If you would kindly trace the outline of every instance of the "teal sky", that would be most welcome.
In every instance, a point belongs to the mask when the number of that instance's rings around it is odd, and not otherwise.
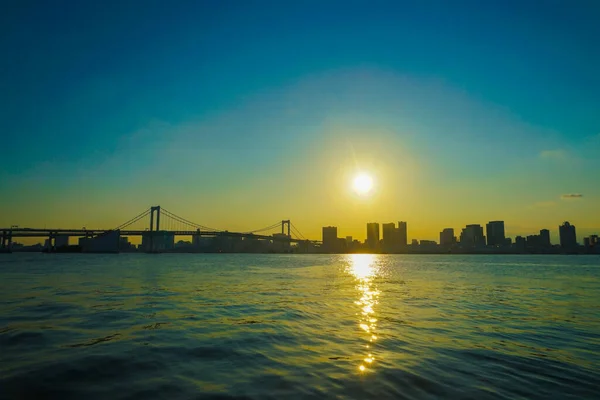
[[[509,235],[534,233],[545,226],[555,232],[559,223],[568,218],[582,234],[600,231],[600,23],[600,4],[596,1],[325,1],[153,1],[111,1],[103,2],[67,1],[10,1],[0,17],[0,116],[2,143],[0,150],[0,225],[115,226],[156,203],[202,224],[235,230],[257,228],[287,217],[306,235],[318,239],[322,225],[337,225],[341,234],[364,238],[365,222],[409,220],[409,236],[435,239],[440,229],[503,218]],[[375,193],[367,199],[353,197],[348,184],[358,171],[368,171],[376,181]]]

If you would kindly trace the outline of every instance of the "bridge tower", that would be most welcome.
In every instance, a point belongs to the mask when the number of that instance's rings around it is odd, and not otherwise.
[[[285,233],[284,228],[287,224],[287,236],[290,237],[291,237],[290,232],[290,220],[282,220],[281,223],[281,233],[283,234]]]
[[[0,248],[4,249],[3,251],[11,252],[12,242],[12,230],[14,226],[13,225],[9,231],[4,230],[2,231],[1,240],[1,246]]]
[[[154,231],[158,232],[160,229],[160,206],[151,206],[149,236],[150,248],[146,250],[153,253],[155,249],[154,244]],[[154,216],[156,212],[156,221],[155,223]]]
[[[150,220],[150,232],[155,231],[159,231],[160,229],[160,206],[153,206],[151,207]],[[156,224],[154,224],[154,215],[156,212]],[[156,229],[153,228],[155,227]]]

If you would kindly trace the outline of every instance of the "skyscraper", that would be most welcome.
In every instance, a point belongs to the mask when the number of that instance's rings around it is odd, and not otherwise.
[[[573,248],[577,246],[575,226],[570,224],[567,220],[559,227],[560,244],[562,248]]]
[[[391,252],[397,247],[398,243],[397,234],[397,230],[394,223],[385,223],[382,225],[383,243],[383,250],[387,252]]]
[[[551,247],[550,236],[550,231],[547,229],[541,229],[540,232],[539,237],[540,235],[540,245],[543,247]]]
[[[483,228],[478,224],[471,224],[463,228],[460,237],[460,243],[462,247],[484,247],[486,243],[485,241],[485,237],[483,234]]]
[[[337,244],[337,227],[332,226],[322,227],[322,235],[323,249],[328,252],[332,252],[336,250]]]
[[[370,250],[378,250],[379,246],[380,234],[379,223],[367,223],[367,245]]]
[[[440,245],[443,246],[450,246],[455,243],[454,230],[453,228],[446,228],[441,232],[440,233]]]
[[[398,225],[397,239],[400,246],[401,247],[406,247],[408,242],[407,237],[407,222],[405,221],[400,221],[399,220]]]
[[[490,246],[501,246],[505,244],[505,234],[504,221],[490,221],[486,226],[487,244]]]

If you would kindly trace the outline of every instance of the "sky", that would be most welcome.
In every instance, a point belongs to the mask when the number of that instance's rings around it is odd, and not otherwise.
[[[582,235],[600,232],[600,3],[594,0],[546,1],[273,1],[9,1],[0,15],[0,216],[0,226],[112,228],[156,204],[197,223],[235,231],[256,229],[287,218],[307,237],[321,239],[321,226],[336,225],[340,236],[366,237],[366,222],[408,221],[409,238],[436,239],[441,229],[504,219],[508,235],[531,234],[548,227],[556,239],[558,225],[566,219],[577,226],[580,243]],[[376,185],[369,196],[358,196],[352,189],[352,178],[362,171],[371,175]]]

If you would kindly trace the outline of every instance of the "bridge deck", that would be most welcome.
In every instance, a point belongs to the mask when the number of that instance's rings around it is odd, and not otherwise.
[[[14,238],[19,237],[46,237],[59,235],[79,237],[96,236],[114,230],[90,229],[85,230],[81,229],[58,229],[36,228],[0,228],[0,235]],[[285,239],[272,236],[260,235],[249,233],[222,231],[209,231],[187,230],[165,231],[158,231],[180,236],[188,236],[215,237],[219,236],[224,237],[237,237],[247,239],[276,240],[289,241],[293,243],[320,243],[320,241],[291,238]],[[126,236],[140,236],[151,233],[151,231],[145,230],[121,230],[119,235]]]

